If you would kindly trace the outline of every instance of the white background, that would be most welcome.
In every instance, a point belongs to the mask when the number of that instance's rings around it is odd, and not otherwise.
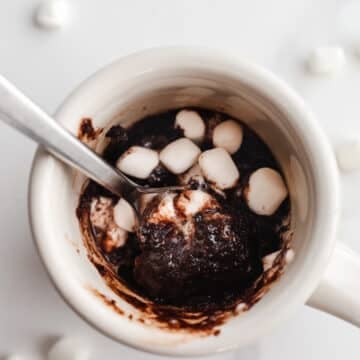
[[[0,5],[0,72],[10,79],[35,101],[52,113],[70,91],[81,81],[99,68],[120,56],[146,47],[183,44],[202,45],[229,49],[267,67],[286,80],[308,101],[334,146],[349,138],[360,135],[360,61],[352,53],[353,37],[348,34],[349,23],[360,22],[360,13],[344,20],[343,10],[348,1],[324,0],[250,0],[70,0],[74,11],[70,25],[57,32],[46,32],[35,27],[31,19],[37,0],[1,0]],[[141,353],[118,344],[99,334],[86,324],[65,305],[51,285],[33,246],[27,219],[27,183],[35,145],[5,125],[0,124],[0,223],[1,227],[0,256],[0,355],[15,351],[40,359],[49,344],[55,337],[63,334],[78,335],[95,350],[93,359],[157,359],[158,357]],[[304,306],[287,324],[259,343],[231,354],[216,355],[216,359],[276,360],[337,359],[358,360],[360,356],[360,330],[341,321]],[[341,176],[344,196],[344,208],[339,237],[360,252],[359,226],[360,213],[360,172]],[[346,48],[348,62],[342,74],[332,79],[312,77],[305,72],[304,62],[308,54],[314,47],[326,44],[340,44]],[[360,45],[360,33],[357,41]]]

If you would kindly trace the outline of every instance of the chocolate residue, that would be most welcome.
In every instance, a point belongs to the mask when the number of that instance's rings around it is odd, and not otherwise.
[[[95,289],[91,289],[95,296],[99,297],[101,300],[113,310],[119,314],[122,315],[124,315],[124,311],[118,307],[115,300],[109,298],[97,290]]]
[[[101,196],[110,198],[114,204],[118,201],[117,197],[92,181],[88,182],[79,201],[77,213],[88,256],[113,292],[121,298],[134,306],[142,315],[138,317],[127,315],[129,319],[156,326],[162,329],[191,332],[200,335],[219,335],[219,326],[231,317],[249,309],[263,296],[284,271],[286,253],[291,235],[289,231],[290,207],[289,198],[285,201],[273,216],[259,216],[249,211],[243,196],[249,176],[255,170],[261,167],[271,167],[281,173],[281,169],[266,144],[250,129],[242,123],[244,136],[242,146],[232,157],[241,174],[240,182],[232,189],[226,190],[224,194],[217,193],[206,183],[191,182],[191,189],[201,189],[212,194],[231,217],[237,218],[241,217],[252,226],[249,241],[251,245],[250,256],[256,269],[247,283],[240,287],[235,286],[236,276],[224,287],[220,286],[218,292],[207,293],[195,292],[187,295],[187,299],[176,296],[172,299],[158,294],[149,294],[136,280],[134,274],[135,262],[143,252],[136,234],[130,234],[124,245],[109,252],[104,251],[101,245],[104,234],[101,229],[95,228],[90,220],[90,209],[92,201]],[[128,129],[115,125],[106,134],[109,144],[104,151],[103,157],[113,166],[119,156],[132,146],[137,145],[159,150],[184,134],[178,129],[174,128],[174,120],[178,109],[145,118]],[[178,184],[179,178],[172,174],[160,164],[146,180],[134,179],[145,186],[161,186]],[[211,138],[214,127],[220,122],[230,117],[224,114],[196,108],[208,126],[205,141],[200,145],[202,151],[212,147]],[[263,272],[259,259],[275,251],[280,251],[272,267]],[[124,313],[114,302],[103,295],[96,294],[120,315]],[[209,229],[199,227],[199,236],[206,238],[209,234]],[[83,128],[88,129],[89,123]]]
[[[96,140],[103,130],[102,128],[96,128],[93,126],[92,119],[90,118],[83,118],[80,123],[80,124],[78,132],[78,138],[82,141],[86,143],[89,142]]]

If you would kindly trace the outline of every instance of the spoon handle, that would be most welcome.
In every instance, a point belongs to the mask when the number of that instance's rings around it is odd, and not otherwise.
[[[29,99],[4,77],[0,76],[0,115],[2,120],[28,137],[40,144],[52,154],[67,164],[75,168],[106,188],[115,194],[120,196],[134,189],[137,185],[120,172],[111,166],[93,151],[60,125]]]

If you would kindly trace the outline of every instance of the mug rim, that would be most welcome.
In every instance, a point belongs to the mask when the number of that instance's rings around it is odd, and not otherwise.
[[[335,228],[337,221],[339,202],[339,192],[338,179],[335,161],[331,148],[323,132],[302,100],[289,86],[280,80],[276,76],[259,66],[242,59],[236,59],[232,56],[220,54],[215,50],[193,47],[168,47],[140,51],[115,61],[101,69],[80,84],[65,100],[56,113],[55,118],[65,125],[64,120],[61,115],[80,101],[83,95],[91,88],[105,82],[109,75],[126,65],[133,63],[143,64],[143,68],[134,66],[132,74],[127,74],[129,79],[144,70],[147,64],[152,64],[155,68],[165,62],[176,58],[181,66],[185,64],[190,65],[196,63],[199,67],[199,59],[207,58],[207,63],[202,67],[212,66],[218,70],[240,77],[245,77],[255,85],[262,86],[272,99],[276,96],[278,101],[282,101],[288,106],[293,118],[301,119],[301,135],[311,137],[314,143],[313,148],[314,161],[319,167],[316,174],[324,176],[324,185],[319,194],[317,201],[327,208],[327,217],[322,217],[322,228],[318,235],[318,249],[321,249],[311,269],[313,273],[300,285],[297,298],[293,296],[291,304],[287,304],[278,319],[262,329],[257,337],[261,336],[266,330],[283,321],[296,309],[298,305],[303,304],[311,294],[319,282],[331,255],[335,242]],[[56,275],[56,271],[47,260],[43,244],[48,235],[43,219],[37,215],[36,209],[41,205],[38,194],[42,190],[41,183],[43,174],[49,167],[49,156],[41,149],[36,152],[33,162],[29,185],[29,218],[34,241],[46,269],[55,287],[63,298],[75,312],[90,324],[103,333],[117,340],[139,349],[159,354],[178,355],[201,355],[209,353],[206,349],[202,349],[185,351],[177,349],[166,348],[153,348],[137,343],[136,339],[115,337],[107,326],[99,326],[89,313],[79,306],[64,288],[68,285]],[[229,350],[228,347],[217,350]],[[231,347],[236,347],[240,344],[235,344]]]

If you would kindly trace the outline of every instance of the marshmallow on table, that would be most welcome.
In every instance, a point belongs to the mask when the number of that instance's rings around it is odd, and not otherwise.
[[[167,145],[160,153],[160,160],[167,169],[171,172],[175,174],[179,174],[183,173],[191,167],[197,161],[198,157],[201,152],[200,148],[196,145],[190,140],[186,138],[181,138],[174,141]]]
[[[237,121],[231,120],[226,121],[222,122],[215,127],[213,131],[213,143],[215,147],[223,148],[231,154],[235,153],[240,147],[242,143],[243,137],[243,131],[241,125]]]
[[[308,62],[308,67],[310,71],[314,74],[319,75],[333,75],[338,72],[342,69],[345,63],[345,56],[344,51],[341,47],[333,46],[323,46],[315,49],[310,55]]]
[[[339,167],[344,171],[352,171],[360,169],[360,140],[356,140],[347,142],[339,146],[336,150],[336,156]]]
[[[251,174],[247,188],[244,192],[245,199],[250,209],[255,213],[259,215],[272,215],[279,207],[288,195],[288,190],[280,174],[276,171],[270,168],[260,168]]]
[[[70,10],[68,1],[64,0],[43,0],[39,5],[36,10],[35,15],[35,20],[37,25],[42,28],[50,30],[56,29],[62,27],[68,23]]]
[[[189,110],[182,110],[176,114],[175,127],[181,128],[184,132],[184,136],[195,142],[201,142],[205,135],[205,124],[203,120],[199,114],[195,111]]]
[[[80,342],[79,340],[72,338],[63,337],[54,344],[49,351],[47,359],[50,360],[86,360],[90,359],[90,351],[88,347]]]
[[[136,214],[134,208],[124,199],[122,197],[114,207],[113,211],[114,219],[115,223],[121,228],[125,230],[130,232],[134,232],[137,223],[137,219]]]
[[[239,172],[234,162],[229,154],[225,149],[221,148],[216,148],[214,149],[208,150],[202,153],[199,158],[199,165],[206,179],[213,183],[217,187],[221,189],[227,189],[235,186],[240,176]]]
[[[120,157],[117,161],[116,165],[118,168],[120,170],[126,174],[140,179],[146,179],[157,166],[159,163],[159,156],[157,152],[153,150],[144,147],[138,146],[132,146],[124,153]]]

